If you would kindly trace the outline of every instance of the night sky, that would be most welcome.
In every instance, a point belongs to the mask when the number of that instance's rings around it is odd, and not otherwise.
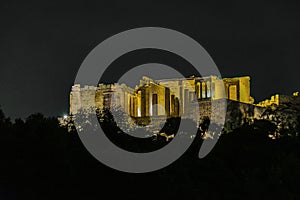
[[[170,28],[184,33],[198,41],[209,53],[217,65],[223,77],[230,77],[247,75],[251,76],[251,92],[256,101],[268,98],[274,93],[289,94],[300,89],[299,67],[300,49],[300,11],[300,2],[271,1],[262,3],[261,1],[219,1],[208,1],[193,3],[187,1],[158,3],[140,0],[135,2],[129,1],[111,1],[107,3],[99,1],[92,3],[72,1],[68,3],[57,2],[51,1],[47,3],[41,1],[16,3],[10,2],[0,4],[0,105],[6,116],[13,118],[20,117],[24,118],[33,113],[40,112],[48,116],[58,116],[68,112],[68,100],[70,89],[73,84],[77,71],[85,57],[94,47],[107,38],[119,32],[133,28],[151,26]]]

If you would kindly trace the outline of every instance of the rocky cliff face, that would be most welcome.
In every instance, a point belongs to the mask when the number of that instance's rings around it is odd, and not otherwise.
[[[294,96],[288,101],[286,101],[278,105],[269,106],[262,114],[261,118],[269,121],[276,125],[277,128],[273,134],[275,138],[288,136],[293,137],[295,137],[299,135],[300,131],[300,97],[298,96]]]

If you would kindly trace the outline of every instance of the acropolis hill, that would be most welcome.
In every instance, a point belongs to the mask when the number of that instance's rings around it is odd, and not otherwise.
[[[231,116],[232,120],[253,120],[255,118],[259,118],[261,113],[265,110],[265,108],[274,104],[278,105],[283,102],[289,101],[293,96],[288,96],[278,95],[272,96],[270,100],[266,100],[254,105],[254,100],[250,95],[250,76],[230,78],[225,78],[221,79],[215,76],[203,77],[193,77],[182,79],[173,79],[155,80],[144,76],[136,88],[131,88],[123,84],[100,84],[97,86],[83,86],[76,84],[73,86],[70,94],[70,115],[76,115],[80,110],[87,111],[94,105],[96,109],[109,109],[113,106],[122,108],[125,113],[132,117],[136,118],[161,116],[174,117],[184,117],[193,118],[195,110],[192,105],[200,107],[201,116],[209,116],[219,111],[210,110],[210,102],[223,99],[227,99],[227,121]],[[297,91],[293,97],[299,96]],[[235,115],[240,116],[240,119],[237,119]],[[240,115],[235,113],[240,111]]]

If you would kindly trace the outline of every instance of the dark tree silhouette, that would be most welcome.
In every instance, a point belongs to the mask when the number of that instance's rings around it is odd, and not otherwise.
[[[245,125],[227,134],[223,134],[215,147],[209,155],[202,160],[197,157],[201,141],[199,133],[191,147],[184,155],[171,165],[155,172],[143,174],[131,174],[119,172],[105,166],[92,157],[82,144],[76,131],[68,132],[67,128],[60,127],[56,118],[46,117],[41,114],[33,114],[24,120],[16,119],[13,123],[0,111],[0,154],[1,158],[0,171],[0,195],[2,199],[16,199],[17,194],[24,199],[96,199],[108,197],[115,198],[121,194],[123,199],[163,198],[170,199],[176,199],[182,196],[186,198],[221,199],[300,199],[299,189],[300,183],[300,141],[298,137],[285,137],[272,140],[268,137],[268,133],[274,129],[273,125],[265,121],[259,121],[252,125]],[[113,138],[128,147],[135,146],[140,149],[149,150],[151,145],[158,145],[155,140],[137,144],[126,135]],[[110,130],[117,130],[109,116],[108,119]],[[165,129],[172,131],[171,126],[167,125]],[[176,120],[169,123],[177,126]],[[195,126],[194,122],[190,121],[190,126]]]

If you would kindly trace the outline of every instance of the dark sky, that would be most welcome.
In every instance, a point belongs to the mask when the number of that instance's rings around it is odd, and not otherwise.
[[[46,3],[41,1],[29,3],[27,0],[20,3],[9,2],[0,4],[0,104],[6,115],[12,118],[19,117],[25,117],[38,111],[48,116],[61,115],[68,112],[68,96],[77,71],[85,57],[93,48],[108,37],[125,30],[138,27],[151,26],[164,27],[176,30],[186,34],[198,41],[209,53],[217,65],[223,77],[247,75],[251,76],[252,90],[252,96],[258,101],[268,97],[274,93],[289,94],[299,89],[300,81],[299,77],[300,39],[300,20],[300,1],[271,1],[267,2],[257,1],[208,1],[193,3],[187,1],[159,2],[138,0],[134,2],[130,1],[111,1],[107,3],[99,1],[92,3],[72,1],[68,3],[50,1]]]

